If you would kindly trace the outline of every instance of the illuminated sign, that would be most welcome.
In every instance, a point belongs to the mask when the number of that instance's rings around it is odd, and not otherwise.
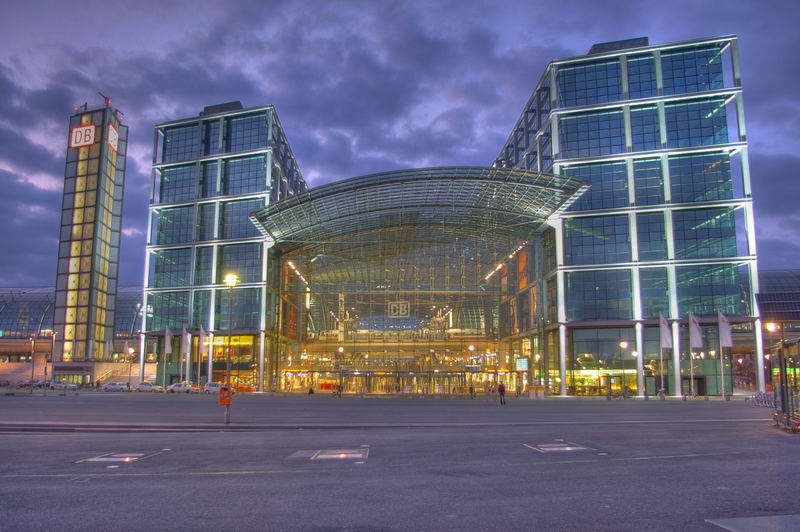
[[[95,135],[96,127],[92,124],[74,127],[71,131],[70,136],[70,148],[75,148],[92,145],[95,141]]]
[[[395,302],[388,302],[388,315],[390,318],[401,317],[408,317],[410,313],[410,307],[408,301],[399,301]]]
[[[113,124],[109,122],[108,127],[108,136],[107,141],[109,146],[117,153],[118,148],[118,144],[119,136],[118,131]]]

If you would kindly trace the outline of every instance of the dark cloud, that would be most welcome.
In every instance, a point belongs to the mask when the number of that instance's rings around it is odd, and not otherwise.
[[[57,236],[59,193],[39,189],[30,182],[41,175],[62,179],[67,119],[74,104],[100,103],[97,90],[107,94],[123,112],[130,131],[123,225],[121,279],[124,284],[140,284],[143,267],[154,124],[198,114],[207,105],[239,99],[246,106],[274,104],[300,167],[312,186],[363,174],[424,165],[492,164],[548,63],[552,59],[585,53],[593,43],[649,35],[651,44],[739,32],[761,263],[769,267],[795,267],[800,251],[780,237],[796,226],[792,167],[796,167],[797,131],[800,126],[800,94],[787,88],[796,86],[800,72],[797,34],[788,22],[800,18],[800,4],[786,2],[774,8],[743,1],[728,1],[723,9],[713,3],[680,0],[667,4],[653,0],[559,3],[524,0],[503,2],[442,0],[305,2],[249,0],[226,3],[198,0],[190,4],[147,2],[135,8],[88,0],[78,7],[41,17],[35,1],[7,15],[17,21],[0,39],[8,56],[0,62],[0,99],[8,104],[0,121],[0,164],[4,194],[1,220],[18,234],[2,236],[3,249],[10,251],[0,267],[0,282],[22,284],[15,274],[36,284],[51,284],[55,270],[55,245],[36,239],[38,251],[25,249],[33,234]],[[75,39],[71,23],[90,9],[101,9],[112,24],[105,24],[83,40]],[[13,31],[33,19],[42,30],[34,47],[29,34]],[[50,213],[21,226],[26,214],[44,206]]]

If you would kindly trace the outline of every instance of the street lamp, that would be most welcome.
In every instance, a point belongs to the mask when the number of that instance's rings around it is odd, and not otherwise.
[[[128,387],[130,390],[131,375],[132,371],[133,357],[134,351],[135,351],[133,347],[128,347],[127,351],[128,355],[129,374],[128,381]]]
[[[224,280],[229,289],[229,306],[228,335],[228,345],[226,367],[226,384],[230,391],[231,383],[231,370],[232,348],[232,295],[233,289],[239,281],[237,275],[233,273],[230,273],[225,276]],[[224,421],[226,424],[230,423],[230,404],[226,404]]]
[[[624,399],[627,399],[626,381],[625,372],[624,350],[629,346],[628,342],[624,340],[619,342],[620,352],[620,356],[622,367],[622,395]]]

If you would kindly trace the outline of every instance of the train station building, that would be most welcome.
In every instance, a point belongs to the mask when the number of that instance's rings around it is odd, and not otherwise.
[[[481,391],[503,382],[511,392],[539,387],[556,395],[609,395],[627,389],[639,395],[728,392],[735,386],[764,389],[761,323],[756,303],[758,280],[753,212],[737,38],[726,36],[651,46],[646,38],[594,45],[587,55],[550,61],[495,159],[483,167],[424,168],[373,174],[307,189],[273,107],[244,108],[238,103],[206,108],[200,115],[156,125],[140,363],[159,362],[165,376],[189,375],[194,381],[221,380],[230,352],[235,384],[246,389],[296,391],[341,389],[346,393],[466,393],[470,387]],[[720,341],[720,314],[730,325],[735,340],[731,347]],[[689,315],[696,316],[701,339],[690,342]]]

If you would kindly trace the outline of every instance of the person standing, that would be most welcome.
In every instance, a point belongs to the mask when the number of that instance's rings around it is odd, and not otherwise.
[[[503,382],[500,382],[498,386],[498,392],[501,406],[506,404],[505,397],[505,386]]]

